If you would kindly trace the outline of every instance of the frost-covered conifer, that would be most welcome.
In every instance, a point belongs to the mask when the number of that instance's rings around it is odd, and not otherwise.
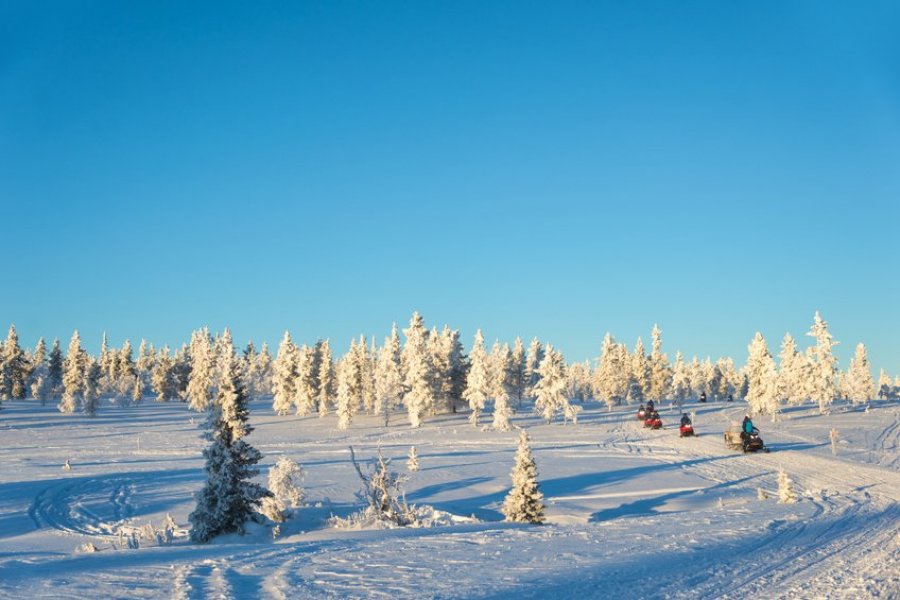
[[[576,399],[583,402],[592,398],[592,374],[589,360],[582,363],[572,363],[567,369],[567,379],[566,394],[569,399]]]
[[[855,404],[859,403],[863,403],[871,399],[874,389],[874,385],[870,367],[867,356],[867,352],[864,344],[860,343],[856,346],[855,355],[851,360],[850,365],[845,380],[846,389],[848,398]]]
[[[535,401],[534,411],[541,415],[549,425],[557,411],[562,411],[567,422],[570,418],[577,421],[577,408],[570,405],[566,396],[566,379],[565,364],[562,354],[554,349],[551,344],[547,344],[544,353],[544,357],[539,367],[539,377],[534,389]]]
[[[338,418],[338,428],[344,430],[348,428],[360,405],[362,393],[361,382],[359,371],[358,354],[355,349],[356,344],[355,340],[351,340],[350,350],[340,361],[337,372],[337,393],[335,410]]]
[[[177,398],[177,384],[174,371],[175,361],[171,355],[168,346],[164,346],[157,354],[151,370],[151,382],[153,391],[156,393],[156,401],[160,402],[173,400]]]
[[[152,344],[149,344],[146,340],[142,340],[138,352],[138,358],[136,362],[136,368],[145,388],[149,385],[151,374],[156,355],[156,352]]]
[[[297,351],[297,374],[294,384],[294,395],[293,402],[297,415],[309,415],[317,410],[317,400],[318,392],[315,369],[316,354],[314,349],[304,345]]]
[[[440,333],[435,327],[429,337],[428,346],[431,355],[435,402],[431,409],[431,413],[435,415],[437,411],[448,412],[454,409],[453,353],[454,349],[453,338],[454,334],[446,324]]]
[[[373,414],[375,406],[374,371],[374,367],[365,336],[360,336],[359,342],[354,346],[354,355],[355,369],[358,379],[358,385],[360,392],[360,397],[364,409],[367,414]]]
[[[192,333],[190,343],[191,371],[187,387],[188,405],[192,410],[203,411],[207,409],[213,398],[213,380],[215,365],[208,328],[204,327]]]
[[[827,323],[821,317],[817,310],[814,317],[814,323],[811,329],[807,334],[815,339],[815,345],[812,350],[812,355],[814,359],[812,377],[813,398],[818,401],[820,414],[824,414],[832,403],[836,395],[835,379],[837,371],[837,361],[833,354],[833,347],[837,344],[829,332]]]
[[[884,369],[881,369],[879,374],[878,385],[878,397],[884,400],[890,399],[893,395],[893,383],[891,377],[886,373]]]
[[[795,503],[797,500],[797,496],[793,489],[793,483],[782,466],[779,468],[778,479],[778,485],[779,503]]]
[[[88,357],[88,366],[86,370],[85,376],[83,398],[83,406],[85,414],[95,417],[98,406],[99,400],[101,393],[101,380],[103,375],[103,371],[100,363]]]
[[[463,397],[469,404],[471,412],[469,420],[472,425],[477,427],[480,415],[491,392],[492,383],[490,377],[490,369],[484,345],[484,340],[482,332],[479,328],[476,333],[472,349],[470,353],[470,367],[468,372],[466,389],[463,393]]]
[[[49,397],[56,397],[62,394],[63,386],[64,360],[59,340],[55,339],[48,358],[47,377],[47,388]]]
[[[510,417],[512,413],[510,401],[515,388],[515,367],[508,343],[501,346],[496,343],[491,356],[491,364],[492,372],[490,378],[492,385],[490,394],[494,399],[494,404],[492,428],[501,431],[506,431],[510,429]]]
[[[279,347],[273,366],[272,382],[274,395],[273,402],[273,410],[280,415],[285,415],[290,412],[295,395],[295,388],[298,371],[298,350],[291,338],[290,333],[286,331]]]
[[[331,409],[334,399],[335,377],[335,369],[329,340],[325,339],[317,346],[318,356],[317,362],[318,366],[317,410],[320,417],[324,417]]]
[[[594,374],[594,394],[597,399],[605,402],[610,410],[615,406],[625,401],[630,380],[630,371],[628,360],[627,350],[624,345],[616,343],[611,334],[607,333],[604,338],[597,369]]]
[[[87,369],[87,353],[82,349],[79,334],[77,329],[72,336],[64,364],[63,383],[64,388],[59,408],[60,412],[72,414],[75,410],[78,402],[83,400],[84,386],[84,381]]]
[[[126,339],[122,347],[116,354],[114,364],[114,378],[115,392],[119,399],[120,405],[125,405],[129,399],[135,403],[133,394],[136,386],[137,374],[137,369],[133,357],[133,349],[130,340]]]
[[[25,399],[27,392],[27,384],[30,371],[30,365],[25,353],[19,344],[18,337],[15,325],[11,325],[8,331],[8,336],[0,351],[0,399]]]
[[[242,377],[241,365],[231,344],[226,343],[219,347],[223,350],[219,356],[218,395],[210,413],[207,438],[211,444],[204,450],[206,482],[203,489],[197,495],[197,506],[189,517],[192,542],[204,543],[221,534],[244,531],[244,527],[263,498],[270,496],[269,492],[251,480],[259,473],[255,466],[261,458],[260,453],[243,439],[254,429],[248,424],[247,396]],[[227,342],[230,342],[230,335],[226,329]]]
[[[774,421],[779,410],[778,399],[777,375],[774,362],[761,333],[757,332],[748,347],[749,356],[745,370],[748,380],[748,388],[746,398],[752,413],[772,415]]]
[[[516,407],[520,406],[522,400],[525,395],[526,379],[526,356],[524,347],[521,338],[518,336],[515,340],[512,352],[513,376],[513,390],[512,394]]]
[[[411,446],[409,450],[407,463],[407,469],[411,472],[415,472],[419,471],[419,466],[418,455],[417,450],[415,446]]]
[[[28,385],[30,391],[33,398],[40,401],[42,406],[50,396],[47,383],[48,371],[48,366],[46,345],[43,337],[41,337],[38,342],[31,359],[32,368],[29,376]]]
[[[804,381],[803,358],[797,350],[794,338],[788,332],[783,339],[779,355],[778,392],[779,398],[790,404],[798,404],[804,400]]]
[[[534,388],[539,378],[539,366],[544,357],[544,347],[536,337],[531,340],[526,356],[524,373],[525,381],[525,395],[530,398],[534,398]]]
[[[383,415],[384,425],[388,424],[390,412],[400,404],[402,396],[402,383],[400,373],[400,360],[401,348],[396,326],[394,326],[391,336],[385,340],[385,344],[379,351],[375,374],[375,381],[377,413]]]
[[[650,385],[649,398],[654,400],[659,404],[671,394],[672,371],[668,361],[668,356],[661,351],[661,331],[658,325],[654,325],[652,332],[652,346],[650,358]]]
[[[256,393],[260,397],[272,394],[273,360],[267,343],[264,342],[261,347],[256,359],[256,365],[254,371],[256,377],[255,382]]]
[[[627,395],[628,402],[633,403],[642,403],[650,392],[650,383],[651,367],[649,359],[646,355],[642,339],[638,337],[634,351],[630,358],[630,374],[629,385]]]
[[[688,368],[684,361],[683,356],[679,350],[676,354],[671,384],[672,394],[673,399],[680,412],[683,403],[690,397],[690,381]]]
[[[304,472],[299,464],[287,457],[281,456],[269,470],[268,477],[268,489],[271,494],[288,508],[297,508],[302,505],[305,493],[301,486],[304,476]]]
[[[539,524],[544,521],[544,512],[543,495],[539,488],[537,468],[530,449],[528,436],[523,430],[520,434],[518,448],[515,458],[515,464],[511,473],[512,483],[512,488],[503,503],[502,512],[506,521]]]
[[[434,405],[434,379],[432,362],[428,348],[428,332],[425,328],[423,319],[419,313],[415,312],[412,317],[408,328],[404,330],[406,341],[401,357],[405,371],[405,391],[403,399],[411,426],[415,428],[420,427],[423,418],[430,407]]]

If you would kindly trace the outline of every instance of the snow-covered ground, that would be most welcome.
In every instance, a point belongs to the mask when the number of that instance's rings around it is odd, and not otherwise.
[[[508,487],[518,433],[475,430],[464,414],[435,416],[413,431],[398,414],[386,429],[373,417],[356,417],[349,431],[337,431],[335,417],[278,417],[264,401],[253,404],[251,421],[257,428],[247,440],[264,453],[264,470],[283,454],[300,462],[306,472],[307,503],[274,542],[263,527],[202,546],[189,543],[182,529],[171,546],[143,542],[139,549],[122,549],[116,534],[123,526],[160,525],[168,512],[183,529],[202,481],[202,418],[181,404],[148,402],[129,409],[106,407],[96,418],[63,414],[32,402],[6,402],[0,416],[0,597],[21,598],[219,598],[440,598],[767,597],[900,598],[900,404],[875,403],[869,413],[837,404],[827,417],[810,407],[789,409],[780,423],[758,422],[771,454],[746,455],[724,448],[722,431],[743,414],[743,404],[691,404],[700,438],[679,439],[674,411],[663,410],[664,430],[642,430],[631,408],[608,412],[598,404],[587,404],[577,426],[546,425],[523,410],[512,422],[528,430],[547,504],[548,525],[534,526],[504,524],[499,509]],[[428,529],[340,530],[328,527],[328,517],[357,511],[359,482],[349,460],[349,444],[365,458],[380,449],[403,471],[409,446],[417,446],[421,468],[406,485],[408,501],[477,520]],[[778,504],[776,477],[781,465],[794,481],[801,500],[795,504]],[[840,432],[835,457],[828,437],[832,427]],[[75,552],[85,542],[95,543],[99,553]],[[759,500],[760,487],[771,497]]]

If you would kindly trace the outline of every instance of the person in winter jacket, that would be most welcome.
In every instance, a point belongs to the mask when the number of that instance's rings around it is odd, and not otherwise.
[[[690,426],[692,425],[691,420],[688,415],[687,413],[683,413],[680,424],[683,426]]]
[[[699,402],[704,403],[708,402],[707,401],[707,396],[705,392],[701,392],[701,394],[699,398]]]

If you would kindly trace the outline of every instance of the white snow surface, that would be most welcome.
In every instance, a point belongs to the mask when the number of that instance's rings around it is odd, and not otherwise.
[[[545,424],[524,407],[511,422],[528,431],[546,504],[547,525],[504,524],[499,510],[508,489],[519,432],[472,428],[465,413],[427,417],[420,429],[411,429],[399,414],[384,428],[380,416],[357,415],[348,431],[338,431],[335,416],[276,416],[269,400],[251,405],[252,434],[246,439],[263,453],[262,473],[282,455],[297,461],[305,471],[306,506],[297,509],[276,540],[264,525],[199,546],[186,539],[187,516],[194,508],[193,494],[203,486],[202,417],[180,403],[146,403],[125,409],[104,405],[96,417],[59,414],[53,402],[44,407],[33,401],[5,401],[0,416],[0,590],[2,598],[535,598],[899,598],[900,590],[900,403],[875,403],[869,412],[838,403],[823,417],[814,405],[786,409],[780,423],[757,422],[772,453],[744,455],[724,447],[722,431],[745,412],[743,403],[692,404],[698,438],[678,438],[676,412],[663,408],[664,430],[642,430],[631,406],[609,411],[601,403],[586,403],[577,425]],[[432,528],[338,529],[327,526],[330,515],[346,516],[362,508],[355,496],[360,484],[348,457],[351,443],[361,459],[373,456],[379,447],[402,471],[410,445],[418,448],[420,468],[405,485],[407,501],[444,515]],[[117,530],[161,523],[170,512],[179,527],[172,546],[143,541],[139,549],[119,548]],[[777,503],[777,471],[783,465],[800,500],[794,504]],[[828,432],[839,430],[838,453],[833,456]],[[90,541],[99,552],[75,552]],[[770,498],[758,500],[759,487]]]

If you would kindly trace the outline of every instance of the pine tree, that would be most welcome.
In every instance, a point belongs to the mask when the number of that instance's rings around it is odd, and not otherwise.
[[[213,380],[215,365],[208,328],[204,327],[192,333],[190,344],[191,370],[187,387],[188,405],[190,409],[197,411],[205,411],[214,397]]]
[[[402,383],[400,373],[400,360],[401,348],[396,326],[394,326],[391,336],[387,338],[378,355],[378,360],[375,373],[376,402],[377,406],[376,412],[382,415],[385,426],[387,426],[391,410],[399,405],[402,397]]]
[[[420,427],[423,418],[429,408],[434,405],[434,380],[432,364],[428,350],[428,332],[425,328],[423,319],[419,313],[415,312],[412,317],[408,328],[404,330],[406,341],[402,354],[402,361],[405,371],[405,391],[403,400],[407,410],[410,425],[415,428]]]
[[[43,336],[39,340],[31,359],[32,369],[29,377],[28,386],[33,398],[40,401],[43,406],[49,397],[49,392],[47,383],[48,371],[48,366],[46,345]]]
[[[544,357],[538,369],[539,375],[537,383],[534,388],[535,402],[534,410],[541,415],[549,425],[557,411],[562,411],[566,420],[577,420],[577,411],[569,403],[565,393],[566,389],[566,380],[565,363],[562,355],[548,343],[544,352]]]
[[[525,395],[526,379],[526,355],[521,337],[516,337],[512,353],[513,375],[513,396],[517,409],[520,405],[522,400]]]
[[[83,398],[84,413],[90,416],[95,416],[98,406],[99,400],[101,393],[101,381],[103,374],[103,370],[100,363],[92,359],[88,358],[88,366],[86,370],[85,376]]]
[[[866,348],[864,344],[860,343],[856,346],[855,355],[851,360],[846,379],[847,394],[849,398],[854,404],[866,402],[871,399],[874,389],[874,385],[870,366],[868,361]]]
[[[469,403],[471,413],[469,419],[473,426],[477,427],[480,415],[484,408],[490,393],[492,385],[487,355],[485,351],[483,334],[478,328],[470,355],[470,367],[467,378],[467,385],[462,397]]]
[[[79,334],[77,329],[72,336],[64,364],[63,383],[64,389],[59,407],[60,412],[70,414],[74,412],[78,402],[83,400],[84,382],[87,369],[87,353],[82,349]]]
[[[62,394],[63,390],[63,383],[64,361],[60,345],[59,339],[55,339],[48,359],[47,378],[47,389],[49,397],[56,397]]]
[[[778,480],[778,485],[779,503],[794,503],[797,501],[797,497],[793,489],[793,482],[788,476],[783,467],[779,467]]]
[[[325,339],[317,346],[318,352],[318,378],[317,401],[317,408],[319,416],[323,417],[328,414],[334,401],[335,371],[329,339]]]
[[[294,384],[294,394],[293,403],[296,409],[296,415],[311,415],[317,408],[318,390],[315,371],[316,353],[314,349],[304,345],[297,352],[296,370],[297,374]]]
[[[525,394],[527,397],[534,398],[534,390],[539,378],[539,366],[544,357],[544,349],[540,341],[536,337],[531,340],[525,360],[525,368],[524,372],[525,382]]]
[[[415,472],[419,471],[420,466],[419,466],[417,450],[415,446],[411,446],[409,450],[407,464],[407,469],[411,472]]]
[[[254,430],[248,423],[247,395],[242,378],[241,365],[231,344],[227,343],[221,347],[222,352],[219,356],[218,395],[210,413],[207,438],[211,444],[204,450],[206,483],[197,496],[197,506],[189,517],[192,541],[202,543],[222,534],[237,532],[243,533],[246,522],[252,518],[255,507],[259,506],[263,498],[272,496],[261,486],[251,481],[259,473],[255,466],[261,458],[261,454],[243,439]],[[230,335],[226,329],[227,341],[230,342]]]
[[[752,413],[772,415],[774,421],[779,411],[778,400],[777,376],[774,362],[761,333],[757,332],[748,347],[749,356],[745,370],[748,380],[748,388],[746,399]]]
[[[8,331],[8,335],[0,352],[0,399],[6,400],[11,399],[25,399],[27,392],[27,384],[30,371],[30,365],[25,353],[19,344],[18,337],[15,325],[11,325]]]
[[[537,479],[538,474],[536,465],[530,449],[528,436],[523,430],[520,434],[518,448],[515,458],[515,465],[511,473],[512,483],[512,489],[506,497],[502,507],[502,512],[506,521],[539,524],[545,520],[544,513],[543,495],[540,491]]]
[[[285,415],[289,413],[295,396],[295,388],[298,371],[298,350],[291,338],[290,333],[286,331],[279,347],[273,366],[273,410],[280,415]]]
[[[804,400],[803,369],[803,358],[797,350],[795,339],[787,332],[783,339],[779,356],[778,391],[779,398],[791,405],[798,404]]]
[[[654,325],[652,332],[652,346],[650,358],[650,385],[649,398],[654,400],[660,405],[671,393],[672,377],[672,371],[668,361],[668,356],[661,351],[661,331],[658,325]]]
[[[829,332],[827,323],[821,317],[817,310],[814,317],[814,323],[807,335],[813,337],[816,341],[812,354],[814,358],[812,385],[814,392],[813,398],[818,401],[820,414],[824,414],[832,403],[836,395],[835,379],[837,370],[837,362],[832,349],[837,344]]]
[[[491,361],[492,371],[490,378],[492,385],[490,394],[494,399],[494,404],[492,428],[496,430],[505,431],[510,429],[510,418],[512,411],[510,404],[510,400],[515,389],[515,367],[509,345],[505,344],[501,347],[495,343],[495,349],[492,353]]]

